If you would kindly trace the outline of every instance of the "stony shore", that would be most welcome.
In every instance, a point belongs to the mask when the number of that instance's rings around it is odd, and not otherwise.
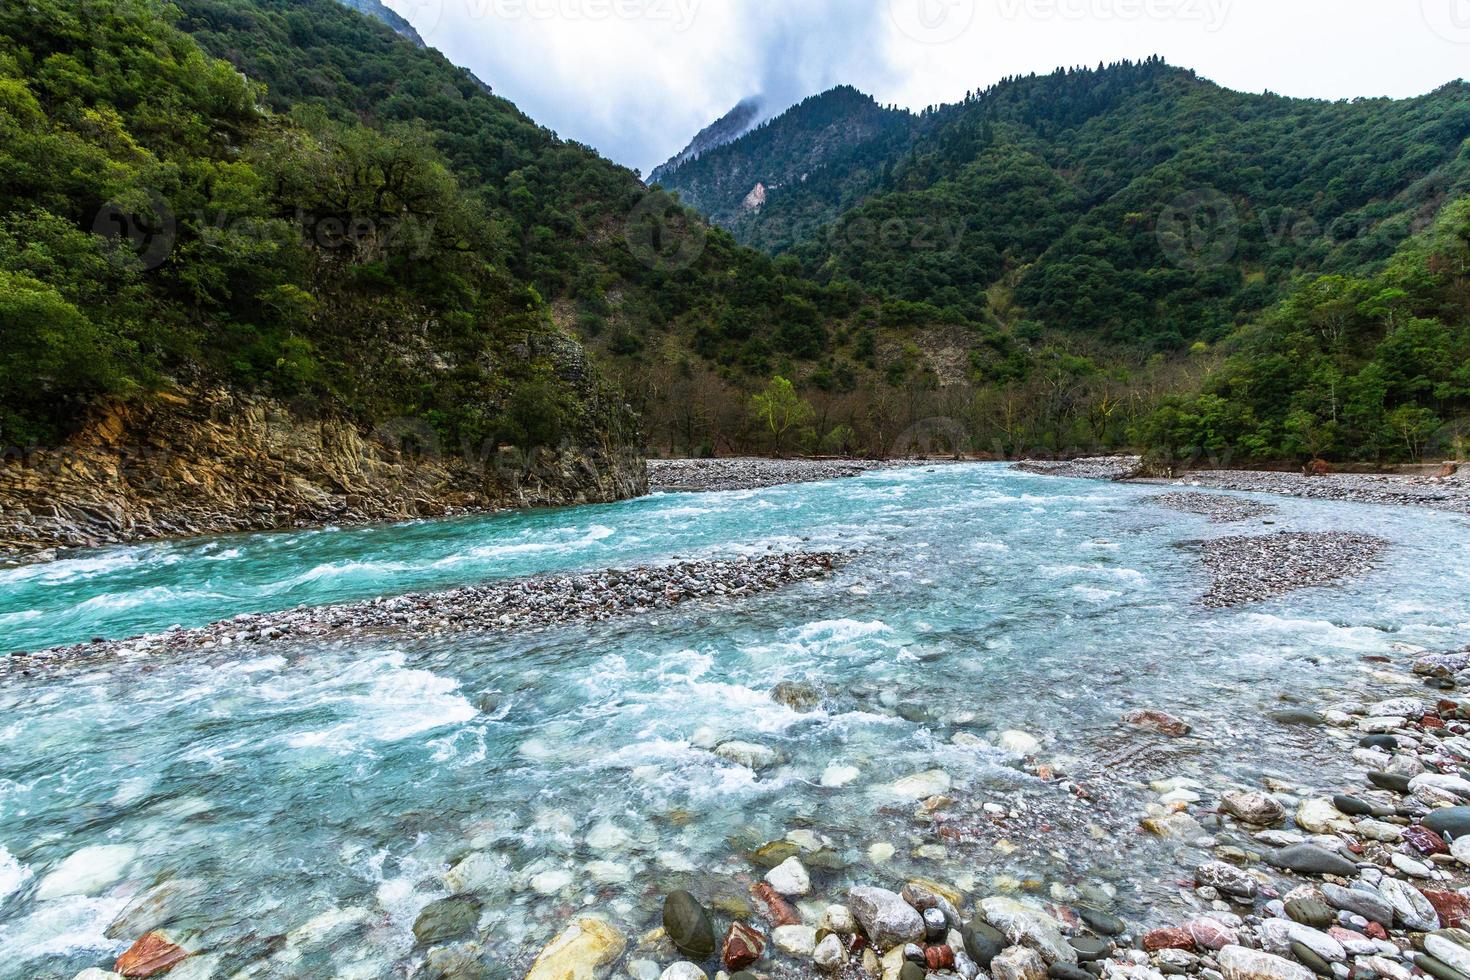
[[[1142,928],[1115,915],[1103,890],[1053,885],[1049,892],[974,894],[941,880],[876,881],[829,893],[822,888],[824,845],[818,836],[798,829],[748,856],[756,869],[748,913],[731,914],[728,901],[706,905],[708,897],[681,890],[665,894],[660,925],[630,937],[605,918],[573,915],[528,967],[527,980],[624,976],[639,980],[736,980],[822,976],[892,980],[1159,980],[1170,975],[1208,980],[1414,980],[1470,980],[1470,778],[1470,713],[1441,693],[1470,682],[1470,652],[1421,657],[1411,668],[1434,690],[1301,712],[1292,723],[1313,729],[1322,746],[1350,758],[1359,783],[1329,789],[1262,778],[1257,786],[1163,777],[1150,784],[1156,799],[1139,818],[1139,831],[1179,843],[1182,853],[1202,854],[1171,884],[1187,914],[1175,921]],[[1119,723],[1163,743],[1191,736],[1190,722],[1156,710],[1124,711]],[[469,977],[480,962],[473,940],[428,950],[429,976]],[[1042,755],[1039,741],[1022,732],[1003,733],[1029,772],[1048,780],[1066,780]],[[955,803],[940,772],[912,777],[927,790],[915,813],[936,820]],[[418,925],[432,931],[445,910],[430,905]],[[1413,678],[1385,670],[1383,685],[1397,687]]]
[[[1067,478],[1121,481],[1136,477],[1142,471],[1143,463],[1141,456],[1120,456],[1090,457],[1067,460],[1023,460],[1013,464],[1012,468],[1018,471],[1034,474]]]
[[[876,470],[914,467],[951,461],[906,459],[878,460],[731,457],[711,459],[679,459],[649,460],[648,465],[650,489],[655,492],[709,492],[757,489],[789,484],[815,482],[852,477]]]
[[[163,655],[179,655],[241,645],[308,640],[325,641],[402,635],[416,638],[501,630],[525,631],[666,609],[689,602],[747,597],[830,574],[845,556],[821,552],[794,552],[728,559],[701,559],[580,574],[511,580],[430,593],[385,597],[354,604],[299,608],[278,613],[246,614],[201,628],[181,629],[131,639],[101,641],[0,658],[0,680],[49,668],[73,668],[113,660],[129,661]]]
[[[1152,481],[1176,486],[1260,493],[1269,493],[1323,500],[1425,507],[1440,510],[1470,514],[1470,473],[1463,472],[1447,478],[1388,474],[1332,474],[1308,477],[1293,473],[1258,471],[1192,471],[1173,481]]]

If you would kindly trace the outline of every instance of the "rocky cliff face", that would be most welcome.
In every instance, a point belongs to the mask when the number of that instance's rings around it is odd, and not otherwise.
[[[759,97],[752,97],[741,101],[734,109],[698,133],[681,152],[652,171],[646,181],[650,185],[661,183],[683,164],[697,159],[705,153],[732,142],[742,136],[758,123],[764,110],[764,100]]]
[[[28,452],[11,451],[0,463],[0,561],[48,558],[52,549],[132,541],[154,537],[436,517],[491,509],[605,502],[639,495],[647,491],[646,468],[633,443],[611,435],[582,444],[525,451],[512,447],[444,447],[423,422],[388,423],[367,431],[343,418],[302,416],[278,401],[217,390],[173,393],[101,407],[65,446]]]

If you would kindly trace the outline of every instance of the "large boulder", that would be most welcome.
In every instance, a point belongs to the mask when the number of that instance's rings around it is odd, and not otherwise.
[[[925,928],[921,914],[892,891],[874,887],[861,886],[850,889],[848,907],[861,925],[872,944],[885,951],[906,943],[917,942],[924,937]]]
[[[663,925],[666,933],[677,949],[690,959],[701,962],[710,958],[715,951],[716,939],[712,920],[707,910],[688,891],[676,891],[666,897],[663,910]]]
[[[1427,932],[1440,928],[1439,917],[1434,907],[1424,895],[1411,885],[1399,879],[1385,877],[1378,887],[1379,894],[1393,907],[1396,918],[1409,930]]]
[[[526,975],[525,980],[593,980],[599,973],[617,961],[626,947],[626,939],[607,922],[593,918],[581,918],[567,928],[542,950]]]
[[[1048,974],[1047,965],[1037,952],[1027,947],[1014,946],[1007,949],[994,958],[990,966],[990,974],[993,980],[1047,980]]]

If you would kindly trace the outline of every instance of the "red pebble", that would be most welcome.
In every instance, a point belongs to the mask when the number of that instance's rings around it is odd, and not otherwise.
[[[1365,935],[1376,940],[1385,941],[1389,938],[1386,930],[1379,922],[1369,922],[1364,931]]]
[[[1437,833],[1429,828],[1418,825],[1405,828],[1403,834],[1405,839],[1417,850],[1422,854],[1429,856],[1449,853],[1449,849],[1442,837]]]

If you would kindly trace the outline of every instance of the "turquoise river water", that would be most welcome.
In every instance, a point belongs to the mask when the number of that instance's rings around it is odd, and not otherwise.
[[[1279,499],[1273,521],[1221,526],[1148,503],[1158,488],[1033,477],[992,465],[883,471],[846,481],[707,495],[659,495],[616,505],[385,527],[237,536],[109,549],[49,564],[0,570],[0,650],[21,650],[205,623],[228,616],[550,572],[805,547],[857,552],[835,577],[764,596],[537,633],[251,648],[116,669],[104,664],[4,681],[0,703],[0,977],[61,978],[110,962],[137,937],[123,910],[161,881],[171,931],[201,952],[179,976],[413,977],[423,958],[410,929],[423,906],[446,895],[445,870],[474,854],[480,956],[511,976],[575,914],[595,911],[635,937],[656,925],[659,896],[680,886],[735,907],[754,878],[745,851],[793,832],[814,854],[818,895],[838,899],[848,882],[895,883],[915,874],[956,884],[977,898],[999,888],[1111,902],[1120,913],[1147,920],[1189,849],[1139,833],[1149,780],[1186,774],[1211,785],[1256,784],[1266,772],[1311,787],[1342,765],[1310,729],[1271,720],[1283,707],[1313,709],[1385,681],[1373,674],[1414,649],[1463,647],[1470,628],[1470,521],[1423,510]],[[1196,602],[1207,583],[1188,543],[1205,536],[1278,530],[1371,530],[1393,543],[1375,571],[1355,581],[1238,609],[1210,610]],[[1118,726],[1120,714],[1141,706],[1186,716],[1200,735],[1162,749],[1143,745]],[[936,769],[946,774],[954,819],[923,817],[894,781]],[[1039,738],[1038,758],[1087,788],[1088,803],[996,746],[1008,729]],[[708,751],[727,738],[777,749],[782,763],[756,773]],[[767,695],[779,681],[809,682],[827,694],[820,710],[798,714]]]

